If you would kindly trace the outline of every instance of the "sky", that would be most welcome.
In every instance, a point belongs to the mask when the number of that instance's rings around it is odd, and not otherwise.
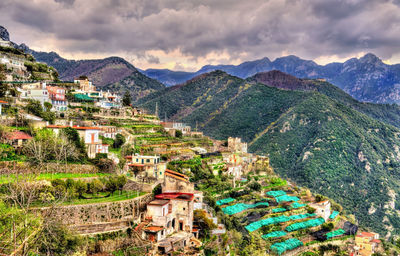
[[[194,71],[208,64],[238,64],[245,61],[267,57],[272,60],[280,56],[294,55],[315,61],[319,64],[345,60],[352,57],[360,57],[371,51],[387,63],[400,63],[400,0],[248,0],[242,1],[222,0],[0,0],[0,24],[8,29],[11,40],[17,43],[24,43],[34,50],[53,51],[68,59],[89,59],[116,56],[123,57],[137,67],[144,69],[151,68],[165,68],[176,70]]]

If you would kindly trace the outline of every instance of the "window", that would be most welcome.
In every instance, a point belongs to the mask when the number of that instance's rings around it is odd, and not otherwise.
[[[183,208],[183,210],[184,212],[186,208]]]
[[[146,162],[149,163],[150,161],[150,159],[147,159]]]

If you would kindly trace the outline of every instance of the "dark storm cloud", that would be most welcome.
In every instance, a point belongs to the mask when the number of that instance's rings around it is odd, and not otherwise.
[[[274,58],[286,53],[312,59],[329,55],[345,56],[362,52],[373,52],[386,59],[399,53],[400,35],[400,5],[398,0],[350,0],[346,1],[334,0],[251,0],[243,1],[221,0],[186,1],[174,0],[134,0],[130,1],[118,0],[100,0],[96,1],[76,0],[39,0],[35,1],[13,0],[3,0],[0,4],[0,23],[8,28],[11,34],[18,34],[19,28],[30,28],[32,33],[24,33],[24,41],[29,44],[35,42],[38,34],[55,38],[57,47],[65,52],[113,53],[121,51],[144,56],[148,50],[161,50],[168,53],[178,50],[189,57],[195,59],[209,54],[226,52],[233,58],[243,53],[250,59],[266,56]],[[160,63],[159,59],[153,56],[146,58],[149,63]]]

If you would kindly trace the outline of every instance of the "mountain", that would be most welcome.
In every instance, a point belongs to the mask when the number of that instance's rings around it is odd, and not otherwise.
[[[116,91],[122,94],[128,91],[135,100],[147,95],[152,92],[163,89],[165,86],[156,80],[148,77],[140,72],[131,64],[122,58],[116,57],[111,57],[103,59],[85,60],[68,60],[60,56],[54,52],[37,52],[28,48],[27,46],[23,45],[22,46],[25,50],[31,54],[38,60],[56,68],[60,75],[60,79],[70,81],[80,76],[87,76],[99,89]]]
[[[221,70],[238,77],[243,78],[247,78],[261,72],[276,70],[288,73],[297,77],[314,79],[318,78],[322,78],[342,89],[356,99],[363,102],[386,103],[400,103],[400,64],[392,65],[388,65],[384,63],[375,55],[370,53],[358,59],[354,58],[350,59],[343,63],[332,63],[325,65],[319,65],[312,61],[301,59],[293,55],[279,58],[271,62],[268,58],[253,61],[245,62],[239,65],[208,65],[193,73],[187,72],[179,72],[179,75],[173,71],[158,70],[154,69],[144,71],[145,74],[169,86],[174,83],[177,84],[182,83],[198,75],[216,70]]]
[[[141,69],[140,71],[147,76],[157,80],[160,81],[167,86],[171,86],[177,84],[182,83],[186,81],[195,76],[194,74],[190,72],[178,71],[173,71],[166,69],[148,69],[143,71]]]
[[[182,84],[153,93],[139,100],[142,106],[153,111],[157,102],[160,115],[166,114],[170,120],[183,121],[193,126],[197,125],[206,134],[218,139],[225,139],[230,136],[237,136],[248,142],[250,151],[269,155],[272,167],[280,174],[294,181],[299,185],[309,187],[315,192],[330,196],[346,207],[346,213],[354,213],[362,226],[373,228],[383,234],[392,234],[400,232],[392,228],[399,226],[400,221],[399,208],[396,201],[400,191],[400,175],[399,171],[400,149],[400,123],[398,119],[399,107],[393,106],[387,110],[388,105],[361,103],[353,99],[340,89],[324,81],[296,78],[278,71],[263,73],[244,80],[221,71],[214,71],[196,77]]]

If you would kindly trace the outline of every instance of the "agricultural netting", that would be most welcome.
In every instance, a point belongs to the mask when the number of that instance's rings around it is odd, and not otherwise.
[[[281,190],[276,190],[278,191],[270,191],[265,193],[268,195],[274,197],[283,196],[281,195],[286,195],[286,192]]]
[[[303,207],[307,206],[305,205],[307,204],[301,204],[297,202],[293,202],[295,203],[292,203],[290,207],[293,209],[297,209]]]
[[[273,232],[272,232],[265,234],[261,236],[264,239],[273,238],[285,236],[287,233],[284,231],[275,231]]]
[[[299,198],[295,196],[283,195],[281,196],[279,196],[275,198],[278,203],[283,202],[295,202],[300,200]]]
[[[307,218],[312,217],[316,215],[315,213],[311,214],[307,213],[306,214],[292,215],[291,216],[281,215],[276,217],[272,217],[254,222],[250,224],[245,227],[249,232],[252,232],[264,226],[276,224],[286,222],[293,220],[297,220]]]
[[[338,229],[334,231],[332,231],[326,234],[326,238],[328,239],[332,239],[331,238],[345,234],[345,231],[342,229]]]
[[[287,210],[284,208],[275,208],[273,209],[272,210],[273,213],[285,212]]]
[[[233,198],[229,198],[231,197],[223,199],[217,201],[216,204],[219,206],[230,203],[231,202],[235,201],[235,199]]]
[[[323,218],[316,218],[318,219],[313,219],[302,222],[292,224],[287,227],[286,228],[285,230],[289,232],[296,231],[296,230],[308,228],[318,226],[324,223],[325,222]]]
[[[224,213],[228,215],[232,215],[243,211],[248,209],[253,208],[260,206],[264,206],[268,207],[270,205],[266,202],[257,202],[259,203],[251,204],[245,204],[241,203],[229,206],[226,207],[222,209]]]
[[[293,238],[280,243],[276,243],[271,246],[271,250],[280,255],[286,251],[288,250],[292,250],[301,246],[303,246],[303,244],[300,240]]]
[[[333,211],[331,215],[328,217],[331,219],[335,219],[338,214],[339,216],[339,212],[337,211]]]

